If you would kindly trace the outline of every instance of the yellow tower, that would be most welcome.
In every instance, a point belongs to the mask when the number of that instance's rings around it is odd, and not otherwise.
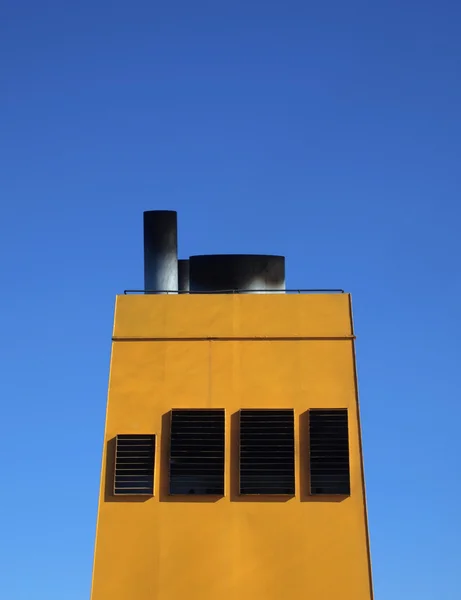
[[[116,301],[91,600],[372,600],[372,589],[350,294],[343,293],[285,293],[283,257],[237,256],[192,257],[189,263],[180,260],[179,292],[175,212],[145,212],[145,288],[153,293],[119,295]]]

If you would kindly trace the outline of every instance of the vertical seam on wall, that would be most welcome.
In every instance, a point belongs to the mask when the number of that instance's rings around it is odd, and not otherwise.
[[[213,394],[212,388],[213,382],[212,384],[213,368],[213,355],[212,357],[213,349],[213,341],[210,340],[208,343],[208,408],[212,408],[213,406],[212,394]]]
[[[357,365],[355,347],[355,336],[353,320],[351,294],[349,294],[349,308],[351,332],[352,336],[351,342],[352,346],[352,351],[354,375],[355,394],[357,417],[359,440],[361,477],[362,482],[365,530],[367,551],[370,595],[371,600],[374,598],[372,575],[371,554],[369,529],[365,482],[363,449],[361,421],[360,414],[360,407],[358,387]]]

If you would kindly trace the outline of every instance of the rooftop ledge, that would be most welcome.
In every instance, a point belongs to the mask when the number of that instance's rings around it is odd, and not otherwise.
[[[272,290],[264,289],[259,290],[255,289],[236,289],[213,291],[189,291],[177,290],[173,291],[169,290],[124,290],[124,295],[134,295],[145,294],[149,295],[170,294],[251,294],[271,294],[275,293],[280,294],[312,294],[323,293],[342,294],[346,292],[342,289],[288,289],[284,290],[276,289]]]
[[[292,293],[253,293],[231,293],[147,293],[143,291],[131,294],[128,290],[124,295],[117,295],[113,336],[114,341],[143,340],[159,341],[166,340],[220,340],[321,339],[353,339],[352,315],[350,295],[340,290],[296,290]]]

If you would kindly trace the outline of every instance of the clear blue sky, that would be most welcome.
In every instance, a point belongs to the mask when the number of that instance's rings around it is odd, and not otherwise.
[[[80,600],[89,596],[114,301],[115,293],[142,285],[142,210],[163,208],[179,210],[181,256],[210,252],[265,252],[286,254],[289,287],[342,287],[353,293],[355,313],[374,580],[376,600],[459,600],[460,532],[460,313],[461,4],[455,0],[332,1],[328,2],[239,0],[228,2],[82,0],[78,2],[3,0],[0,29],[1,70],[0,121],[2,292],[0,296],[2,432],[1,597],[10,600]]]

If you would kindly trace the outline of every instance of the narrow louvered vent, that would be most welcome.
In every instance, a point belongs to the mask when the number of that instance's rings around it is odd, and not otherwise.
[[[153,495],[153,484],[155,449],[155,435],[129,435],[117,435],[116,442],[115,476],[114,481],[114,493],[117,495],[123,494],[128,495]]]
[[[310,490],[312,495],[328,494],[341,495],[350,495],[350,489],[348,422],[348,414],[346,409],[337,409],[335,410],[311,410],[309,414],[310,446]]]
[[[294,459],[294,410],[252,410],[246,409],[240,411],[240,494],[260,494],[293,495],[295,490]]]
[[[224,495],[225,419],[225,414],[223,409],[205,410],[178,410],[172,410],[171,419],[170,465],[170,495],[192,494],[203,495]]]

